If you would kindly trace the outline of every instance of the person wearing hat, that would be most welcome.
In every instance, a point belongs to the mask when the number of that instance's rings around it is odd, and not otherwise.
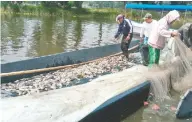
[[[118,22],[119,26],[117,33],[115,35],[115,39],[116,39],[121,35],[119,34],[123,34],[122,40],[121,43],[121,49],[123,53],[123,54],[127,59],[128,61],[129,59],[129,54],[128,49],[133,36],[133,26],[131,22],[131,20],[127,19],[125,19],[124,15],[121,14],[116,17],[116,21]]]
[[[153,26],[151,32],[149,36],[148,42],[149,52],[149,67],[150,67],[154,64],[159,64],[160,52],[165,46],[166,40],[166,38],[174,37],[179,35],[178,31],[173,31],[169,30],[171,24],[172,25],[175,21],[179,20],[180,15],[178,11],[174,10],[172,11],[171,11],[162,18],[155,24]]]
[[[148,48],[148,39],[151,32],[152,28],[155,23],[157,23],[157,21],[153,19],[152,20],[152,15],[149,13],[148,13],[144,16],[143,20],[144,18],[144,23],[143,21],[142,26],[140,34],[141,42],[140,40],[141,45],[139,46],[141,46],[140,51],[142,59],[143,65],[147,66],[148,64],[148,59],[149,61],[148,56],[148,51],[149,53]]]

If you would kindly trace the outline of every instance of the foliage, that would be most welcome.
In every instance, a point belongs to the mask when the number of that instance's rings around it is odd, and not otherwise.
[[[74,6],[78,8],[82,8],[83,1],[75,1],[74,4]]]
[[[81,1],[47,1],[35,2],[35,3],[30,1],[26,2],[18,1],[9,2],[11,1],[2,1],[1,4],[1,8],[4,8],[2,9],[7,10],[9,7],[12,12],[17,13],[22,11],[31,12],[36,11],[37,8],[38,12],[40,8],[45,11],[48,11],[50,13],[54,13],[59,9],[69,9],[73,8],[71,7],[82,8],[82,6],[83,2]]]
[[[2,1],[1,3],[1,7],[2,13],[9,13],[9,12],[13,13],[29,15],[49,15],[58,16],[56,15],[63,16],[73,15],[76,16],[94,16],[113,17],[113,18],[118,14],[124,14],[129,18],[138,21],[142,21],[141,18],[148,12],[152,14],[154,19],[160,19],[161,15],[161,13],[156,11],[148,11],[143,10],[143,14],[141,10],[127,10],[123,9],[125,4],[128,2],[118,1],[118,2],[98,1],[88,1],[84,2],[80,1],[44,1],[38,2],[40,1],[35,1],[31,2],[31,1],[20,2],[16,1],[12,2],[8,1]],[[145,3],[162,4],[162,2],[144,1],[136,1],[136,3],[140,3],[138,4]],[[84,8],[81,7],[84,6],[86,5],[90,7]],[[176,4],[176,2],[169,2],[172,4]],[[183,0],[182,2],[179,3],[183,3]],[[186,2],[189,3],[191,2]]]
[[[6,10],[7,9],[9,5],[9,1],[2,1],[1,3],[1,7],[2,7]]]

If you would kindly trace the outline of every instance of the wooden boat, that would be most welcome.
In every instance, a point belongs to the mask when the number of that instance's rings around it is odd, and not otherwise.
[[[147,100],[150,88],[150,82],[143,80],[144,74],[148,69],[144,66],[140,65],[139,66],[135,66],[118,73],[105,75],[85,84],[64,88],[41,93],[37,93],[30,95],[8,98],[2,99],[0,102],[2,105],[2,110],[4,111],[2,114],[3,118],[2,119],[3,121],[16,122],[14,121],[25,122],[26,120],[29,122],[34,122],[38,121],[45,122],[99,122],[117,122],[123,119],[136,111],[143,106],[143,102]],[[134,75],[139,74],[141,75]]]
[[[126,91],[119,94],[108,100],[102,104],[79,121],[80,122],[118,122],[124,119],[128,116],[135,112],[140,108],[143,106],[143,102],[147,100],[149,94],[150,86],[150,82],[147,81],[137,86],[127,90]]]
[[[85,122],[117,122],[132,114],[136,111],[143,106],[143,102],[147,100],[150,88],[150,84],[147,80],[145,72],[147,72],[148,68],[142,65],[138,65],[114,74],[105,75],[85,84],[70,87],[61,89],[53,90],[47,92],[25,96],[22,96],[13,98],[3,99],[0,101],[2,105],[3,115],[3,120],[6,121],[13,122],[17,121],[22,122],[26,121],[31,122],[39,121],[50,122],[78,122],[76,121]],[[178,70],[172,70],[166,69],[162,71],[155,73],[148,79],[153,79],[163,72],[169,72],[164,78],[170,79],[171,75]],[[180,60],[176,60],[177,58],[173,60],[173,64],[170,68],[174,67],[181,63]],[[140,75],[134,75],[138,73]]]
[[[69,52],[60,53],[52,55],[44,56],[26,60],[19,61],[8,63],[1,64],[1,73],[6,73],[13,72],[30,70],[37,69],[53,67],[60,66],[68,65],[72,64],[76,64],[93,60],[111,55],[121,52],[120,45],[121,44],[112,44],[114,45],[110,45],[92,48],[75,51]],[[13,76],[9,76],[1,77],[1,81],[2,83],[14,81],[19,79],[33,76],[39,74],[39,73],[30,73],[32,74],[17,75]],[[131,42],[130,47],[131,51],[136,51],[138,48],[138,40],[135,40]],[[40,73],[45,73],[46,72],[42,72]]]

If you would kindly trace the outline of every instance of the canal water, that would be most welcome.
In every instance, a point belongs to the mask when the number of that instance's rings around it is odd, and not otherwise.
[[[116,42],[112,41],[113,38],[118,26],[114,19],[110,19],[101,17],[96,18],[90,17],[82,17],[80,18],[75,16],[57,17],[44,16],[40,17],[36,17],[16,15],[1,15],[1,63],[17,61],[46,55],[58,53],[71,51],[83,49],[98,46],[102,46],[108,44],[112,44]]]
[[[115,33],[116,33],[118,26],[115,21],[114,17],[104,17],[100,16],[96,17],[89,16],[89,15],[81,17],[71,15],[67,15],[62,17],[40,16],[29,16],[5,14],[1,14],[1,63],[5,63],[27,59],[52,54],[77,50],[99,46],[102,46],[117,43],[113,39]]]
[[[188,119],[184,119],[180,120],[181,119],[176,119],[176,109],[178,104],[180,100],[182,95],[177,93],[178,92],[171,91],[171,99],[168,99],[162,102],[157,101],[153,101],[149,102],[149,105],[143,107],[139,110],[135,112],[135,113],[120,122],[192,122],[192,118]],[[155,105],[159,106],[159,110],[154,110],[153,107]]]

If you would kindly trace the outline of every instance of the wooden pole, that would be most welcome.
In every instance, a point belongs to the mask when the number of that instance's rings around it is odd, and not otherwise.
[[[141,16],[140,23],[142,23],[142,18],[143,14],[143,10],[142,8]]]
[[[161,17],[160,20],[163,16],[164,10],[162,10],[161,15]]]
[[[187,11],[186,9],[185,11],[183,23],[184,25],[185,22]]]
[[[90,63],[98,61],[104,58],[106,58],[120,55],[123,53],[121,52],[119,53],[118,53],[104,57],[97,59],[89,61],[76,64],[61,66],[53,67],[38,69],[31,70],[19,71],[15,72],[3,73],[0,74],[1,77],[13,76],[18,75],[22,75],[36,73],[45,72],[57,70],[62,69],[68,68],[72,68],[76,67]],[[137,45],[129,49],[129,51],[133,50],[139,47],[139,45]]]

